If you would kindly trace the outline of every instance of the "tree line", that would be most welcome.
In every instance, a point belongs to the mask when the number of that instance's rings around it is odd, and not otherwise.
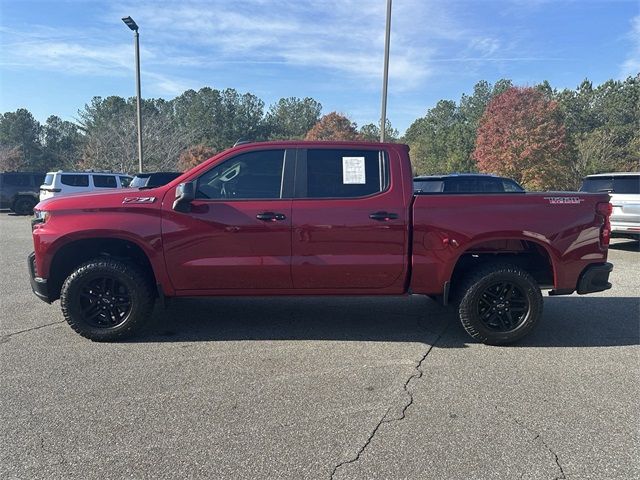
[[[574,189],[583,175],[605,171],[638,170],[640,163],[640,75],[622,81],[610,80],[596,87],[586,79],[575,89],[555,90],[547,81],[532,87],[518,87],[505,79],[492,83],[479,81],[470,95],[463,94],[459,101],[441,100],[422,117],[415,120],[403,136],[386,119],[386,129],[388,140],[408,143],[415,174],[482,171],[510,176],[532,189]],[[190,89],[172,100],[146,99],[142,102],[145,166],[147,170],[184,170],[235,144],[239,140],[282,140],[289,139],[378,141],[380,126],[372,122],[361,126],[335,111],[322,116],[322,104],[311,98],[283,98],[266,108],[264,101],[250,93],[240,93],[233,89],[218,90],[206,87],[196,91]],[[136,98],[111,97],[95,97],[79,111],[75,123],[51,116],[42,124],[26,109],[3,113],[0,118],[0,170],[45,171],[55,169],[104,169],[135,173],[137,165]]]

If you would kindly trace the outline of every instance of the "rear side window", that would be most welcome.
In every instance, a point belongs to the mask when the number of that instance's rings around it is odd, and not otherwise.
[[[585,178],[579,191],[592,193],[603,192],[611,192],[613,189],[613,177],[596,177],[592,178]]]
[[[89,176],[85,174],[62,174],[60,182],[64,185],[78,187],[88,187],[89,183]]]
[[[98,188],[117,188],[116,177],[108,175],[93,175],[94,186]]]
[[[4,178],[4,184],[12,186],[30,186],[30,175],[13,174],[15,175],[6,175]]]
[[[597,177],[585,178],[579,191],[594,193],[608,193],[631,194],[640,194],[640,175],[632,175],[628,176],[619,176]]]
[[[640,194],[640,176],[621,176],[617,177],[614,177],[613,184],[614,189],[614,193],[625,194]]]
[[[309,149],[307,153],[306,198],[350,198],[367,196],[384,191],[388,186],[388,167],[385,152],[374,150],[322,149]]]

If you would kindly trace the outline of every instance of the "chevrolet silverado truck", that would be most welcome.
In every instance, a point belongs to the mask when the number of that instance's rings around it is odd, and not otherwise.
[[[38,203],[32,225],[34,252],[27,259],[34,294],[49,303],[59,299],[66,322],[80,335],[96,341],[113,341],[133,334],[150,316],[155,301],[173,297],[202,296],[347,295],[426,295],[456,307],[464,329],[476,340],[489,344],[508,344],[528,334],[542,317],[542,288],[552,295],[584,294],[608,289],[612,265],[607,262],[611,207],[608,193],[549,193],[415,194],[407,145],[357,142],[270,142],[238,145],[202,163],[162,187],[63,196]]]

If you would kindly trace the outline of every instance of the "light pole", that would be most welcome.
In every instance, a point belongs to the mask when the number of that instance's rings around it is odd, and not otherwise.
[[[383,81],[382,90],[381,124],[380,129],[380,141],[385,142],[386,112],[388,78],[389,56],[390,35],[391,27],[391,14],[392,0],[387,0],[386,23],[384,57]]]
[[[138,25],[130,16],[122,18],[123,22],[134,32],[135,54],[136,68],[136,93],[137,115],[137,126],[138,148],[139,172],[143,172],[143,158],[142,135],[142,125],[141,102],[140,64],[139,45],[139,38]]]

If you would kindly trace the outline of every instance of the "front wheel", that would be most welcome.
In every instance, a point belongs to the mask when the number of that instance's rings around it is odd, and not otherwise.
[[[109,341],[118,340],[130,336],[142,326],[150,316],[154,301],[153,291],[147,278],[137,265],[108,258],[96,258],[81,265],[67,278],[62,287],[60,300],[64,317],[70,326],[79,334],[94,341]]]
[[[535,280],[526,272],[518,267],[508,264],[494,264],[481,267],[471,273],[461,288],[461,300],[459,304],[459,316],[463,326],[469,335],[485,344],[502,345],[513,343],[530,333],[541,318],[543,307],[543,302],[541,292]]]

